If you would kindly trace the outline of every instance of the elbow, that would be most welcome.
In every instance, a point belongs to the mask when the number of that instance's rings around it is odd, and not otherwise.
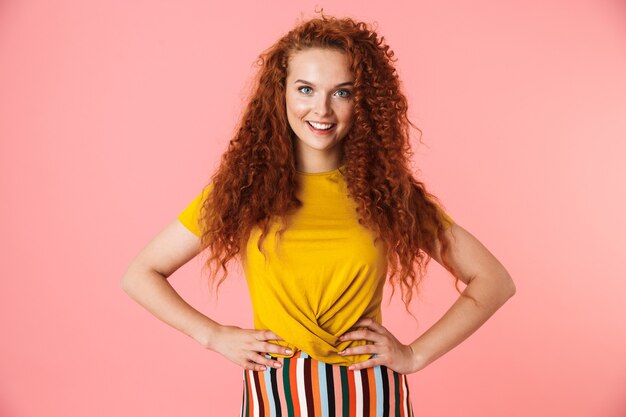
[[[131,290],[131,284],[129,276],[127,272],[122,278],[120,281],[120,288],[127,294],[129,294]]]
[[[120,280],[120,287],[127,295],[136,300],[140,297],[143,292],[152,284],[157,277],[160,278],[167,279],[165,276],[139,260],[132,261],[127,270]]]
[[[516,289],[514,285],[511,286],[513,287],[509,288],[509,289],[506,296],[506,300],[507,300],[511,298],[515,295],[516,291]]]
[[[505,294],[507,295],[507,299],[512,297],[516,292],[516,287],[514,282],[511,277],[507,272],[503,280],[506,283],[504,284],[505,290]]]
[[[120,288],[127,294],[132,297],[133,288],[134,288],[135,281],[134,277],[136,276],[135,271],[136,270],[135,266],[135,262],[133,260],[120,280]]]
[[[516,292],[516,286],[510,274],[505,267],[501,264],[499,264],[497,269],[494,272],[494,279],[495,277],[494,285],[496,285],[501,296],[505,301],[512,297]]]
[[[511,292],[510,296],[513,297],[511,296],[515,295],[516,291],[516,287],[512,280],[511,281]]]

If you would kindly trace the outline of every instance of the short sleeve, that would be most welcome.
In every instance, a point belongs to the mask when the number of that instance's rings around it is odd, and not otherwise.
[[[451,216],[442,209],[441,207],[437,206],[437,211],[438,209],[439,216],[443,223],[443,229],[445,230],[452,226],[455,223]]]
[[[213,187],[213,183],[211,183],[203,189],[187,206],[177,217],[180,222],[195,235],[199,237],[202,235],[202,227],[199,223],[200,217],[200,211],[204,201],[211,191]]]

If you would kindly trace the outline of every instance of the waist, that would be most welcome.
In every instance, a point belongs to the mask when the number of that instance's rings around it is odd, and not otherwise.
[[[358,355],[351,357],[347,357],[339,356],[340,360],[335,360],[334,356],[322,357],[317,358],[297,348],[293,348],[294,353],[291,355],[265,354],[266,357],[280,362],[284,364],[286,360],[308,360],[332,366],[336,366],[347,367],[354,363],[361,362],[376,356],[375,354],[371,355],[370,354],[364,355]]]
[[[291,343],[284,340],[270,340],[268,342],[289,348],[294,353],[290,354],[280,354],[272,353],[271,357],[275,359],[295,358],[300,359],[313,359],[327,364],[347,366],[364,361],[372,357],[372,354],[365,354],[342,356],[338,352],[347,348],[364,345],[369,343],[363,340],[346,341],[336,345],[316,343],[314,339],[308,338],[302,338],[298,344]]]

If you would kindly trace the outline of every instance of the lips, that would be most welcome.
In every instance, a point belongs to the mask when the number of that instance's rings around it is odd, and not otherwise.
[[[310,128],[316,131],[321,132],[329,131],[335,127],[335,123],[330,123],[311,121],[306,121]]]

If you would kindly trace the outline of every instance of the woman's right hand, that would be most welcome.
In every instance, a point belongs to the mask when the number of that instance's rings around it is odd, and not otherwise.
[[[262,330],[244,329],[234,326],[230,326],[220,325],[214,334],[211,341],[206,347],[219,353],[231,361],[247,370],[265,371],[267,366],[278,368],[282,366],[281,362],[265,357],[266,353],[273,353],[289,355],[293,352],[287,348],[267,341],[272,340],[283,340],[270,330]]]
[[[186,302],[172,287],[167,278],[179,268],[199,253],[201,249],[199,237],[194,234],[176,218],[150,241],[132,261],[122,279],[121,285],[125,292],[159,319],[189,336],[205,347],[217,352],[246,369],[262,371],[268,366],[279,368],[282,363],[265,357],[265,353],[292,354],[284,347],[267,341],[270,340],[282,340],[270,330],[247,330],[232,326],[223,326],[201,313]]]

